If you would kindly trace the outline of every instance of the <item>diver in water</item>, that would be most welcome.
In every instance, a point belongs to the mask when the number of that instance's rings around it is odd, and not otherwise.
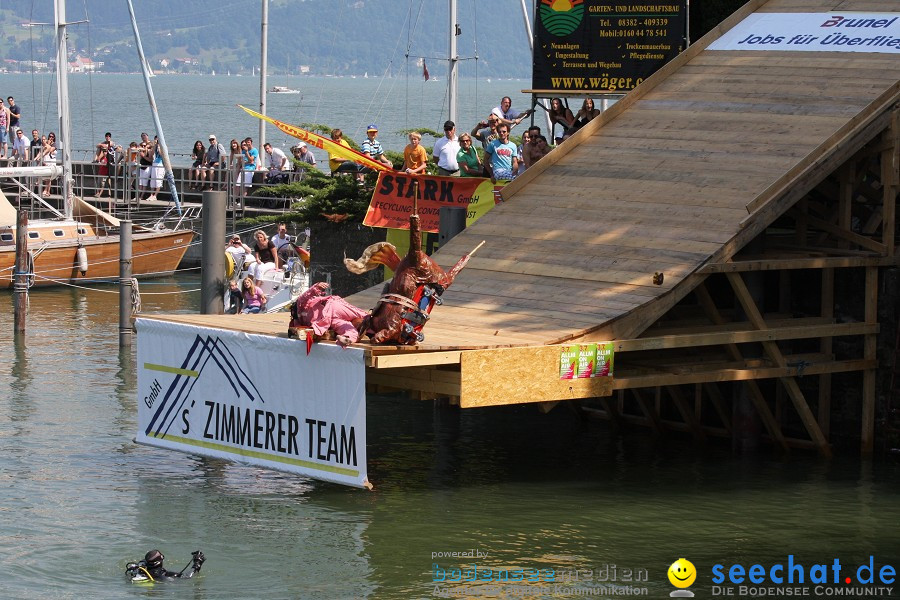
[[[206,557],[199,550],[192,553],[191,570],[186,572],[187,566],[180,572],[167,571],[163,565],[164,555],[158,550],[150,550],[145,556],[144,561],[129,563],[126,567],[126,574],[135,582],[169,581],[180,578],[190,578],[200,571],[202,565]]]

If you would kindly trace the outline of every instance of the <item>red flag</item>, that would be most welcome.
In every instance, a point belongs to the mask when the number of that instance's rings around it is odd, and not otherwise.
[[[423,76],[425,81],[428,81],[430,77],[425,61],[423,59]]]

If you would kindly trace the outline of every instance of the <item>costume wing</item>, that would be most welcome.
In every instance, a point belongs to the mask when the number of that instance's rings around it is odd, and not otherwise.
[[[379,265],[384,265],[392,270],[396,271],[401,259],[397,254],[395,246],[387,242],[379,242],[368,247],[360,258],[356,260],[345,258],[344,263],[348,270],[355,274],[361,274],[374,269]]]

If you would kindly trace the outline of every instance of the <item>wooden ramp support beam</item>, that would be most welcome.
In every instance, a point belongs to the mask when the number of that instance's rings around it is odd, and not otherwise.
[[[820,453],[827,458],[831,458],[831,450],[829,444],[810,409],[808,404],[795,379],[791,377],[780,377],[779,381],[784,385],[803,423]],[[728,273],[727,277],[736,296],[749,320],[757,329],[764,330],[767,326],[741,275],[737,273]],[[762,342],[764,350],[770,359],[779,367],[783,368],[787,366],[786,360],[775,342]]]
[[[789,452],[789,447],[778,422],[772,413],[761,390],[756,382],[749,379],[746,383],[752,401],[766,429],[771,437],[781,448],[785,452]],[[707,315],[716,325],[722,325],[726,322],[718,310],[704,283],[693,290],[700,304]],[[736,343],[730,343],[725,346],[727,352],[732,360],[743,360],[744,358]]]

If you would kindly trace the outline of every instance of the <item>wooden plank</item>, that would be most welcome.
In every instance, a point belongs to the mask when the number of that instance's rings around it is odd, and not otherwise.
[[[368,366],[378,369],[392,369],[396,368],[440,365],[459,364],[460,360],[460,351],[451,351],[449,352],[419,352],[403,354],[384,355],[372,357]]]
[[[828,257],[779,258],[752,260],[737,260],[720,263],[708,263],[699,268],[700,273],[711,274],[715,273],[795,270],[816,269],[853,268],[869,266],[891,266],[898,263],[896,259],[872,255],[868,257],[856,257],[852,256]]]
[[[827,232],[839,238],[839,244],[849,242],[871,251],[881,254],[885,254],[886,250],[883,244],[872,239],[852,232],[849,228],[849,222],[846,228],[841,225],[835,225],[824,220],[807,214],[803,217],[809,226],[817,228]],[[789,215],[797,215],[796,211],[790,210]],[[848,201],[848,207],[846,217],[850,214]]]
[[[460,391],[460,375],[458,371],[441,371],[431,368],[422,368],[411,367],[398,369],[382,370],[366,369],[366,384],[382,385],[393,388],[417,391],[447,396],[458,396]]]
[[[801,369],[795,365],[791,367],[761,367],[700,370],[688,373],[666,373],[631,375],[617,375],[613,384],[613,390],[704,383],[716,383],[740,381],[745,382],[761,379],[770,379],[799,376]],[[838,373],[863,371],[877,367],[877,361],[855,360],[837,361],[807,365],[802,370],[803,376],[818,375],[825,373]]]
[[[762,330],[726,331],[711,333],[660,336],[625,340],[616,340],[615,352],[623,352],[696,347],[742,343],[840,336],[877,334],[880,325],[865,323],[837,323],[825,325],[773,328]]]
[[[465,408],[597,397],[612,395],[612,377],[564,380],[559,378],[561,345],[539,347],[492,350],[479,350],[463,353],[461,357],[461,382],[460,407]]]

